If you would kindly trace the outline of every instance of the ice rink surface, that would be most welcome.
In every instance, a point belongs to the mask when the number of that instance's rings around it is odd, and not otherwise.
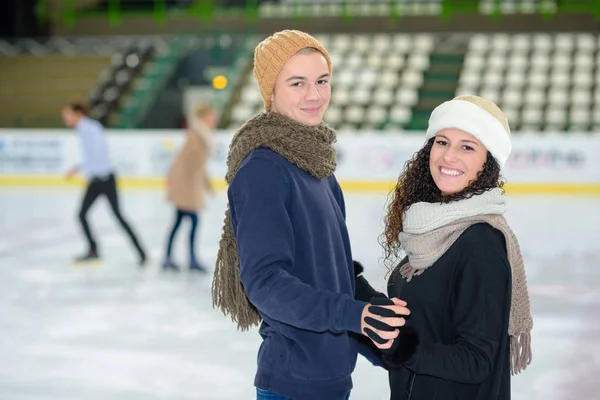
[[[122,211],[150,252],[151,263],[143,270],[136,266],[136,254],[110,213],[105,199],[97,202],[90,215],[92,227],[98,238],[103,264],[95,267],[74,267],[71,260],[85,249],[76,218],[81,192],[77,189],[0,189],[0,400],[64,400],[255,399],[253,381],[259,336],[255,330],[239,333],[232,322],[212,307],[210,291],[211,275],[197,276],[184,270],[181,274],[163,273],[159,269],[174,212],[164,201],[161,191],[121,191]],[[597,400],[600,385],[600,197],[509,196],[509,220],[520,241],[526,265],[534,315],[533,363],[523,374],[513,378],[513,400]],[[346,193],[347,214],[354,258],[363,261],[372,285],[383,288],[386,271],[379,261],[382,253],[378,241],[386,196],[382,195]],[[225,193],[220,191],[202,217],[198,245],[201,260],[213,268],[223,220]],[[389,398],[386,372],[359,358],[351,400],[385,400]],[[185,266],[188,224],[184,224],[177,240],[177,260]]]

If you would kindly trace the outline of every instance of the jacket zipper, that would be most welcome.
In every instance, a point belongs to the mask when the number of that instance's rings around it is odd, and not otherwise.
[[[416,378],[416,374],[413,372],[411,372],[411,375],[409,379],[409,382],[406,389],[405,394],[405,399],[407,400],[411,400],[413,387],[415,378]]]

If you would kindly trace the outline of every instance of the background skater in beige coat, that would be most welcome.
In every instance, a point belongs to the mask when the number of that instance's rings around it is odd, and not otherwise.
[[[173,262],[172,255],[173,242],[176,234],[184,217],[188,217],[191,222],[189,241],[189,256],[190,270],[205,272],[205,267],[200,264],[195,253],[195,238],[199,220],[199,211],[204,208],[206,191],[211,189],[207,173],[206,164],[212,148],[212,130],[216,127],[217,119],[217,114],[215,109],[208,105],[201,105],[196,107],[190,119],[186,140],[180,152],[175,159],[167,177],[167,200],[176,207],[176,216],[174,225],[169,236],[163,269],[174,270],[179,270],[178,266]]]

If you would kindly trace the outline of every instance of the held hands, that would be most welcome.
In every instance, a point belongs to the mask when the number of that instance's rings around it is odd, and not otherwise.
[[[390,299],[386,297],[375,297],[371,299],[371,303],[366,305],[363,311],[361,321],[361,331],[372,340],[377,347],[383,350],[387,350],[391,348],[399,334],[399,328],[405,325],[405,319],[402,317],[410,315],[410,310],[406,307],[407,303],[396,298]]]

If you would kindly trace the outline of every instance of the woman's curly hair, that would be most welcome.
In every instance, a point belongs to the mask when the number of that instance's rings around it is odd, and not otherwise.
[[[501,177],[499,164],[488,151],[487,158],[482,170],[478,174],[476,179],[460,192],[443,197],[441,192],[437,187],[430,173],[430,154],[435,138],[431,138],[405,165],[400,175],[397,183],[390,195],[391,196],[384,221],[385,229],[380,238],[380,243],[384,249],[384,260],[388,267],[393,267],[399,257],[400,248],[399,235],[403,228],[402,219],[405,212],[411,205],[419,202],[438,203],[447,203],[468,198],[472,196],[477,195],[494,188],[499,188],[503,190],[504,182]]]

